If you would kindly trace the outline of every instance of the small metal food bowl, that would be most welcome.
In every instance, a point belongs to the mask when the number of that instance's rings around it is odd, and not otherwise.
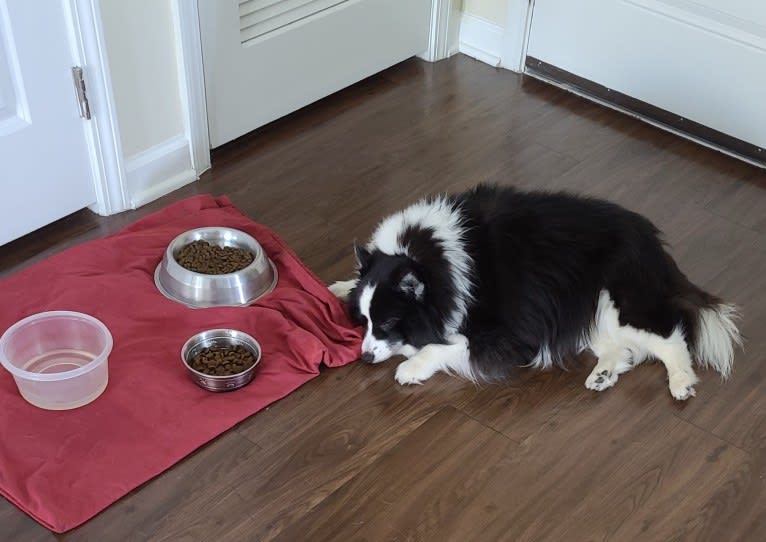
[[[221,227],[207,227],[187,231],[175,238],[168,246],[161,261],[155,271],[155,284],[162,294],[169,298],[194,308],[200,308],[220,306],[245,306],[251,304],[274,289],[278,280],[277,270],[260,245],[253,237],[239,230]],[[190,243],[201,240],[222,247],[233,247],[247,250],[253,254],[254,258],[252,263],[243,269],[232,273],[215,275],[195,272],[182,267],[176,260],[176,256],[183,247]]]
[[[238,389],[248,384],[254,378],[255,370],[261,359],[261,348],[258,342],[251,336],[243,332],[230,329],[213,329],[196,334],[186,341],[181,350],[181,359],[191,378],[196,384],[207,390],[215,392],[230,391]],[[255,358],[255,363],[247,369],[237,374],[220,376],[204,374],[192,368],[190,364],[192,359],[206,348],[221,346],[242,346],[251,352]]]

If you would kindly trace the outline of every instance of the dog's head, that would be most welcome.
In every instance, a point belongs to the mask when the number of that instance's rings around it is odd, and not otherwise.
[[[362,360],[371,363],[378,363],[398,354],[438,341],[437,327],[429,310],[429,290],[424,270],[412,259],[403,255],[390,255],[374,249],[370,250],[355,244],[354,248],[358,265],[359,275],[358,283],[349,296],[349,305],[352,316],[357,323],[366,327],[362,348]]]

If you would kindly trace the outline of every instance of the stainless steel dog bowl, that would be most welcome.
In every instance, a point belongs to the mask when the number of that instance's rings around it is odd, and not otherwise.
[[[267,256],[258,242],[251,236],[239,230],[221,227],[207,227],[188,231],[175,238],[168,246],[162,259],[155,272],[155,283],[160,292],[167,297],[191,307],[199,308],[219,306],[247,306],[274,289],[278,280],[276,268]],[[249,250],[254,256],[254,260],[249,266],[237,272],[217,275],[198,273],[182,267],[176,260],[175,255],[186,245],[199,239],[223,247],[234,247]]]
[[[191,378],[196,384],[205,389],[214,392],[231,391],[245,386],[254,378],[255,370],[261,359],[261,348],[258,342],[251,336],[243,332],[230,329],[214,329],[199,333],[188,339],[181,349],[181,359]],[[238,346],[248,349],[255,357],[254,365],[242,372],[232,375],[219,376],[209,375],[197,371],[190,366],[191,360],[205,348],[225,346]]]

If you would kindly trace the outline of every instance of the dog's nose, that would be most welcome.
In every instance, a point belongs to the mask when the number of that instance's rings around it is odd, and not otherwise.
[[[370,352],[363,352],[361,356],[361,360],[365,362],[370,363],[374,361],[374,356],[375,355]]]

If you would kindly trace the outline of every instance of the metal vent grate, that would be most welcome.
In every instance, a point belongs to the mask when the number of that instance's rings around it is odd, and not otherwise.
[[[242,44],[316,14],[322,11],[347,1],[348,0],[240,0],[239,5],[240,33],[240,40]]]

